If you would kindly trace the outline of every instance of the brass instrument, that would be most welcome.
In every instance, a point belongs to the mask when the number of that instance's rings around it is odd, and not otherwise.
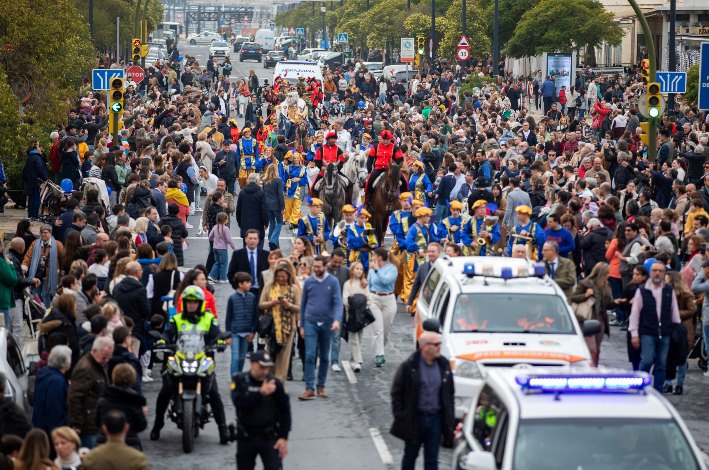
[[[375,236],[375,231],[370,223],[366,223],[363,233],[363,236],[367,238],[367,243],[371,250],[378,248],[379,246]]]
[[[524,240],[524,244],[526,248],[527,254],[527,259],[533,259],[533,243],[529,243],[534,241],[534,237],[528,235],[524,235],[513,233],[509,237],[520,240]]]
[[[530,241],[534,240],[534,237],[528,235],[524,235],[513,233],[510,236],[510,237],[523,240]]]
[[[337,239],[341,247],[347,249],[348,245],[347,245],[346,222],[347,221],[343,220],[336,225],[333,231],[333,235],[335,239]]]
[[[485,246],[487,242],[487,240],[485,238],[481,237],[480,236],[477,240],[478,245],[481,246]]]

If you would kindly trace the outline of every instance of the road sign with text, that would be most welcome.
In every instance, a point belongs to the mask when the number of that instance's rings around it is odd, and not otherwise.
[[[145,76],[145,72],[143,68],[139,66],[135,65],[128,68],[126,72],[126,77],[128,81],[132,81],[137,84],[139,84],[144,80]]]
[[[709,110],[709,42],[703,42],[700,47],[700,61],[699,74],[698,97],[698,106],[700,110]]]
[[[660,83],[661,93],[686,93],[687,80],[687,76],[686,72],[656,71],[656,81]]]
[[[469,50],[470,49],[462,47],[464,48],[458,48],[456,52],[456,58],[460,61],[467,61],[470,55]]]
[[[125,78],[125,72],[121,69],[92,69],[92,90],[110,90],[110,80],[114,78]]]
[[[415,42],[414,38],[401,38],[400,61],[404,63],[413,63],[415,59]]]

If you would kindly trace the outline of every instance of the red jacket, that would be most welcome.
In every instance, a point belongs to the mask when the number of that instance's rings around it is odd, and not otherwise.
[[[60,173],[61,167],[61,153],[59,150],[59,145],[62,139],[57,139],[53,144],[50,151],[49,158],[51,171],[56,174]]]
[[[375,159],[374,164],[374,170],[386,170],[392,160],[399,164],[403,161],[403,154],[400,148],[396,147],[393,143],[386,146],[381,143],[372,147],[369,152],[369,159]]]
[[[314,160],[317,166],[321,168],[320,175],[324,175],[324,170],[328,163],[333,163],[337,164],[340,163],[344,163],[344,154],[337,145],[330,147],[326,144],[325,144],[316,152]]]

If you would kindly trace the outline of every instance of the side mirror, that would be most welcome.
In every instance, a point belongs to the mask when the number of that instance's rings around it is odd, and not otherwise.
[[[436,318],[430,318],[423,321],[422,327],[424,331],[428,331],[438,333],[440,333],[441,327],[439,320]]]
[[[491,452],[471,451],[461,459],[461,467],[466,470],[495,470],[496,466],[495,457]]]
[[[599,320],[585,320],[583,326],[583,337],[589,337],[594,336],[601,332],[601,326]]]

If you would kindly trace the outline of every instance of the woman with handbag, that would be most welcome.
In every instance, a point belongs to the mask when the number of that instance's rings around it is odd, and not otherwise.
[[[351,264],[349,271],[350,275],[348,280],[344,283],[343,288],[342,297],[344,302],[347,324],[354,313],[355,304],[353,296],[357,294],[362,294],[367,301],[362,305],[358,305],[358,309],[363,307],[367,311],[372,294],[369,290],[367,280],[362,263],[358,261]],[[348,333],[348,340],[351,350],[351,361],[353,372],[360,372],[363,362],[361,348],[361,343],[363,330]]]
[[[606,310],[615,306],[608,283],[610,270],[608,264],[602,262],[596,264],[588,277],[578,283],[570,299],[572,303],[572,308],[582,326],[585,320],[598,320],[601,325],[601,330],[597,335],[585,338],[588,347],[591,354],[593,366],[597,367],[599,362],[601,342],[604,334],[609,335],[609,328]]]
[[[264,324],[263,319],[269,315],[273,320],[272,334],[267,340],[269,352],[275,357],[275,375],[281,382],[285,383],[289,368],[293,344],[296,334],[300,311],[301,289],[299,284],[293,276],[293,271],[286,260],[278,264],[274,271],[274,280],[263,288],[258,306],[263,312],[259,321],[259,329]]]

